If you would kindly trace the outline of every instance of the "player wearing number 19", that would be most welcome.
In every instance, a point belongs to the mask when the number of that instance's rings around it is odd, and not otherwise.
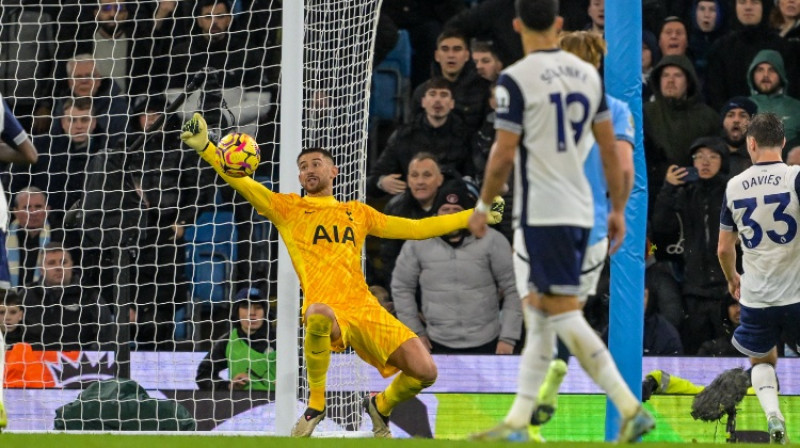
[[[353,201],[341,203],[333,195],[333,182],[338,172],[332,154],[325,149],[314,148],[302,150],[297,159],[300,183],[307,195],[274,193],[250,177],[233,177],[226,175],[214,143],[209,141],[206,121],[198,113],[184,125],[181,139],[200,153],[201,157],[211,164],[220,176],[248,200],[258,212],[273,222],[283,238],[304,292],[303,321],[306,330],[304,349],[309,387],[309,405],[292,430],[292,436],[309,436],[326,413],[325,393],[326,377],[332,351],[340,352],[351,346],[363,360],[376,368],[385,378],[401,371],[384,391],[366,400],[365,407],[373,423],[375,437],[390,437],[389,414],[397,404],[414,396],[435,382],[437,370],[432,358],[417,336],[383,308],[369,290],[362,272],[362,248],[367,235],[398,239],[425,239],[443,235],[466,227],[471,211],[414,220],[385,215],[362,203]],[[502,214],[502,198],[498,200],[490,220],[498,223]]]
[[[628,191],[615,144],[615,136],[600,77],[594,66],[559,48],[559,33],[564,19],[557,17],[558,0],[515,0],[516,16],[513,22],[527,56],[502,72],[495,91],[497,103],[496,138],[487,165],[481,197],[470,220],[470,230],[480,237],[485,232],[487,204],[502,186],[515,162],[514,247],[517,257],[526,260],[527,266],[515,265],[518,289],[530,292],[524,299],[523,310],[527,326],[526,344],[520,360],[517,394],[510,410],[502,424],[472,437],[476,439],[524,440],[528,438],[527,426],[537,402],[537,395],[552,357],[557,334],[593,380],[605,390],[623,418],[618,439],[622,442],[633,442],[654,427],[654,420],[644,409],[623,380],[608,350],[583,317],[578,297],[582,264],[590,232],[594,223],[592,193],[584,171],[584,163],[595,141],[598,145],[609,194],[608,236],[612,252],[619,247],[625,234],[624,212]]]
[[[740,326],[735,330],[732,343],[741,352],[749,357],[752,366],[751,377],[752,386],[766,415],[768,430],[772,443],[788,444],[783,414],[779,409],[777,376],[775,370],[777,359],[776,345],[785,330],[794,341],[800,334],[800,282],[796,281],[800,268],[800,240],[797,236],[800,213],[800,166],[786,166],[781,159],[781,151],[786,142],[782,120],[773,113],[757,114],[751,121],[747,131],[746,144],[753,166],[729,180],[722,206],[718,247],[718,256],[731,293],[741,304]],[[736,270],[736,238],[741,239],[744,274],[740,277]]]

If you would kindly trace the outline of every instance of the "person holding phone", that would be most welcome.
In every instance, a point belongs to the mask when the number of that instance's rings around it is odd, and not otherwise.
[[[682,256],[683,268],[678,270],[678,275],[682,280],[682,292],[686,307],[686,317],[681,327],[681,338],[686,354],[695,355],[703,342],[722,336],[725,332],[719,311],[722,301],[727,298],[727,284],[716,256],[716,250],[719,230],[718,219],[728,175],[728,152],[723,140],[716,137],[703,137],[694,141],[690,147],[692,166],[684,167],[673,165],[668,167],[663,186],[657,197],[653,213],[652,230],[673,235],[673,243],[667,249]]]

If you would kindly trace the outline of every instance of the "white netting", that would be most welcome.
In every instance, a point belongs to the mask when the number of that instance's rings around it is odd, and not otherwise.
[[[46,430],[54,428],[54,410],[74,400],[93,380],[126,377],[138,382],[153,398],[176,400],[188,413],[161,411],[162,423],[141,406],[133,416],[120,410],[120,429],[167,429],[186,424],[186,415],[196,420],[196,430],[274,431],[275,412],[299,412],[306,388],[298,386],[298,409],[276,411],[270,390],[229,390],[228,371],[249,373],[255,389],[274,389],[273,354],[246,365],[226,360],[248,352],[232,342],[214,352],[215,342],[227,340],[238,319],[237,291],[255,288],[264,306],[265,322],[252,347],[265,354],[274,348],[277,271],[277,232],[179,140],[180,125],[194,111],[203,112],[216,139],[234,129],[253,135],[260,145],[262,161],[255,180],[279,191],[279,163],[294,163],[298,147],[279,152],[279,125],[303,127],[303,146],[325,146],[333,151],[341,170],[335,192],[339,200],[363,199],[368,83],[378,2],[371,0],[306,1],[306,42],[281,42],[281,0],[253,0],[177,2],[162,0],[76,2],[3,0],[0,28],[0,92],[31,137],[41,157],[33,166],[13,164],[3,171],[3,185],[14,209],[7,243],[12,275],[25,316],[18,326],[6,319],[7,360],[5,400],[11,430]],[[321,431],[357,430],[361,421],[360,399],[367,391],[363,363],[350,355],[335,355],[329,377],[331,417]],[[280,123],[278,110],[281,51],[304,52],[303,123]],[[99,429],[87,420],[97,401],[87,400],[63,411],[65,428]],[[158,117],[164,117],[163,127],[144,132]],[[7,295],[7,314],[17,303]],[[69,285],[59,285],[71,274]],[[214,362],[204,359],[211,351]]]
[[[379,1],[368,0],[335,1],[313,0],[305,3],[304,84],[304,100],[303,147],[328,147],[333,154],[340,171],[335,184],[334,193],[340,201],[365,200],[367,121],[369,85],[373,44]],[[358,430],[362,423],[361,399],[366,395],[366,364],[352,356],[341,356],[338,360],[334,359],[328,373],[328,417],[338,425],[337,430]],[[307,394],[307,384],[301,379],[302,388]]]

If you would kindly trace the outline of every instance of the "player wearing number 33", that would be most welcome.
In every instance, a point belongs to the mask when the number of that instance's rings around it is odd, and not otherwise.
[[[333,195],[333,182],[339,171],[329,150],[318,148],[305,149],[298,154],[299,181],[307,195],[275,193],[249,177],[232,177],[225,174],[214,143],[209,141],[206,122],[198,113],[184,125],[181,139],[211,165],[223,179],[247,199],[261,215],[265,216],[276,226],[286,245],[304,293],[303,322],[306,330],[304,349],[309,387],[309,405],[292,430],[292,436],[309,436],[326,414],[325,391],[326,377],[332,351],[340,352],[349,347],[386,377],[401,371],[384,391],[365,401],[364,405],[373,423],[375,437],[391,437],[387,418],[397,404],[414,396],[434,383],[438,373],[432,357],[415,334],[383,308],[369,290],[362,272],[362,248],[367,235],[397,239],[425,239],[444,235],[466,227],[472,209],[458,213],[414,220],[385,215],[360,202],[339,202]],[[489,220],[495,223],[501,221],[503,200],[497,197]]]
[[[757,114],[751,121],[747,131],[745,146],[754,165],[728,181],[721,212],[718,256],[731,293],[741,304],[740,326],[735,330],[732,343],[741,352],[749,357],[752,367],[751,382],[767,418],[768,432],[773,443],[787,443],[784,419],[779,408],[776,371],[777,353],[776,346],[783,331],[788,332],[791,340],[796,340],[800,333],[800,283],[796,280],[800,269],[800,239],[797,234],[800,217],[800,167],[786,165],[781,158],[781,151],[786,142],[782,120],[773,113]],[[736,270],[736,239],[741,239],[744,274],[740,277]]]

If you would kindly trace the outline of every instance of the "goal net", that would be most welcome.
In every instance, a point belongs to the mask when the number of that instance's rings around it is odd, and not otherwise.
[[[321,146],[331,149],[341,170],[334,189],[338,200],[363,200],[369,86],[374,32],[379,0],[305,0],[303,41],[282,40],[284,0],[249,0],[178,2],[101,0],[66,4],[53,0],[3,2],[0,27],[0,92],[31,138],[40,156],[35,165],[10,164],[3,171],[3,187],[10,208],[6,242],[14,287],[0,303],[7,350],[3,385],[10,430],[170,430],[274,432],[277,413],[301,414],[307,394],[303,373],[297,385],[276,381],[277,338],[301,339],[303,332],[276,333],[277,306],[299,300],[301,295],[278,298],[278,237],[275,228],[214,174],[213,170],[179,139],[181,124],[195,112],[204,114],[214,139],[236,130],[255,136],[261,151],[261,164],[253,178],[275,191],[299,192],[294,179],[280,179],[281,164],[294,164],[300,147]],[[328,417],[318,430],[321,434],[360,430],[362,420],[361,400],[367,392],[365,365],[351,353],[334,354],[328,379]],[[287,85],[302,88],[302,123],[282,120],[280,103]],[[282,54],[303,54],[303,79],[281,79]],[[276,409],[276,388],[297,390],[296,403],[291,409]],[[302,127],[301,141],[280,143],[281,126]],[[140,388],[119,384],[113,389],[95,387],[98,380],[132,379]],[[302,369],[302,353],[298,350],[293,369]]]

